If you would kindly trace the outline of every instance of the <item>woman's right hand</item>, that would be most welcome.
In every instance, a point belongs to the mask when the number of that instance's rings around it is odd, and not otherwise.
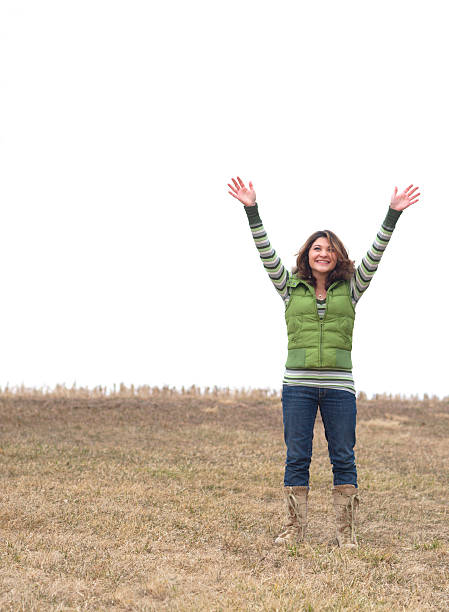
[[[228,187],[232,190],[227,192],[246,206],[254,206],[256,202],[256,195],[255,191],[251,182],[249,182],[249,188],[246,187],[240,177],[237,177],[237,181],[232,177],[233,186],[228,182]]]

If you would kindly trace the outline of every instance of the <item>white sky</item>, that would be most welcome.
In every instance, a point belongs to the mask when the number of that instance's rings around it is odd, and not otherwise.
[[[286,354],[286,338],[282,304],[263,269],[239,204],[227,194],[226,182],[234,175],[254,181],[261,214],[272,243],[289,269],[294,264],[294,254],[310,233],[325,226],[339,234],[357,264],[369,247],[385,215],[393,185],[419,184],[423,195],[419,204],[404,212],[371,287],[358,305],[353,356],[356,388],[368,392],[447,394],[447,222],[448,110],[447,65],[448,49],[446,2],[324,0],[320,2],[208,1],[3,1],[0,5],[1,220],[0,258],[2,263],[0,385],[52,386],[61,383],[93,386],[118,383],[280,388]]]

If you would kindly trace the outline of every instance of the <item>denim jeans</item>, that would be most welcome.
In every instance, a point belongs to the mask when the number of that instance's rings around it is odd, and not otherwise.
[[[355,432],[356,424],[356,400],[354,394],[343,390],[321,389],[315,387],[284,385],[282,395],[284,431],[284,438],[287,448],[287,454],[284,481],[284,486],[309,486],[309,468],[312,456],[312,446],[314,425],[318,406],[323,420],[329,455],[332,466],[334,485],[351,484],[357,486],[357,475],[355,461],[354,448],[356,440]]]

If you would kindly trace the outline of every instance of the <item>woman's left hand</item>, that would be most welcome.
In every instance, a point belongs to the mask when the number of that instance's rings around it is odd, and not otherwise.
[[[404,192],[398,194],[398,189],[399,188],[395,187],[391,200],[390,207],[395,210],[400,211],[404,210],[411,205],[417,202],[421,193],[416,193],[418,187],[413,188],[412,184],[403,191]]]

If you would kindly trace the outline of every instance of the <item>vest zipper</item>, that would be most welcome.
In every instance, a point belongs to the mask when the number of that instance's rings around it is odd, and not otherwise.
[[[319,366],[322,367],[322,349],[323,335],[323,331],[324,321],[327,315],[328,305],[328,300],[329,290],[333,288],[340,281],[336,281],[330,285],[326,292],[326,306],[324,316],[322,320],[319,316],[318,309],[316,303],[316,296],[314,292],[317,317],[319,319],[320,327],[319,353]]]
[[[319,362],[320,368],[322,365],[322,348],[323,330],[323,321],[320,321],[320,334],[319,353]]]

